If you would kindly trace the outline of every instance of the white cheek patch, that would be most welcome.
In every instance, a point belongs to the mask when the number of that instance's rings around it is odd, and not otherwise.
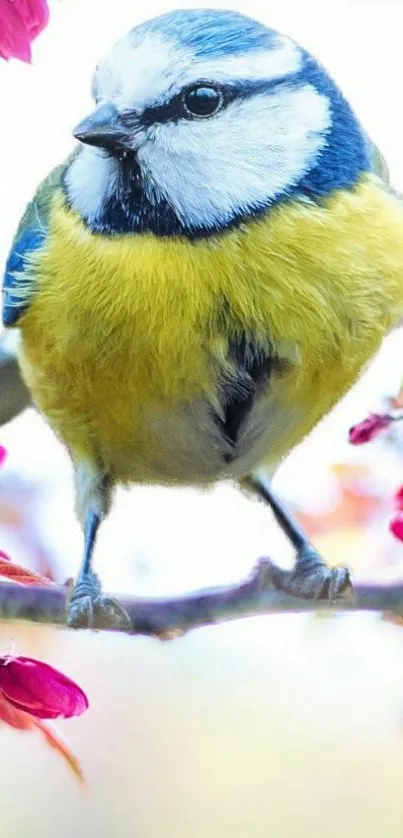
[[[277,45],[270,49],[251,51],[244,55],[222,56],[216,59],[201,60],[185,47],[164,39],[162,35],[154,33],[147,35],[137,47],[127,37],[119,42],[98,69],[93,86],[99,100],[112,101],[121,110],[131,109],[140,111],[149,106],[161,104],[180,91],[182,87],[201,79],[214,81],[220,83],[249,81],[274,80],[296,73],[300,68],[302,60],[301,51],[295,43],[283,36],[278,36]]]
[[[237,213],[259,207],[274,199],[296,184],[309,171],[326,141],[326,135],[331,123],[329,100],[309,84],[300,88],[283,90],[270,94],[262,94],[235,102],[220,114],[209,119],[162,124],[156,131],[154,142],[147,142],[139,149],[139,161],[148,175],[186,225],[210,228],[229,220]]]
[[[80,215],[88,221],[94,220],[102,209],[106,200],[113,194],[116,188],[117,176],[117,163],[112,158],[108,158],[96,148],[83,147],[68,168],[65,179],[68,196],[73,207]]]

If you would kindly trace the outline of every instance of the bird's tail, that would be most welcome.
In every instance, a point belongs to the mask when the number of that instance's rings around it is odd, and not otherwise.
[[[18,415],[29,406],[31,402],[29,393],[21,377],[16,357],[16,345],[17,337],[15,333],[8,333],[0,337],[0,426],[5,424]]]

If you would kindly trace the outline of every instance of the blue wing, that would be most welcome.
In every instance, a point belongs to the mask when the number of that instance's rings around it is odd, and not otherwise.
[[[16,325],[23,314],[29,307],[31,301],[35,294],[35,274],[31,267],[31,257],[45,245],[46,241],[50,208],[51,202],[55,191],[60,185],[62,175],[66,164],[64,163],[52,171],[39,187],[33,199],[28,206],[22,218],[13,243],[11,251],[6,264],[3,286],[3,307],[2,318],[4,327],[11,327]]]
[[[29,257],[42,247],[45,240],[45,233],[40,230],[28,227],[15,241],[6,264],[3,286],[3,307],[2,320],[5,327],[15,326],[21,316],[28,308],[32,294],[33,279],[28,269]]]

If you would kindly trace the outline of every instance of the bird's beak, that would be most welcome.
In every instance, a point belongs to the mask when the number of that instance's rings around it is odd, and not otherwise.
[[[128,148],[129,133],[122,123],[121,117],[117,109],[111,104],[102,104],[96,108],[94,112],[87,117],[78,124],[73,131],[73,135],[76,139],[85,144],[95,146],[109,150],[116,150]]]

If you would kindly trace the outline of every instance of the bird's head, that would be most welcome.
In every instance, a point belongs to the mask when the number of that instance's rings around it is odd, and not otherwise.
[[[105,233],[147,231],[162,235],[186,235],[193,237],[218,232],[297,193],[311,200],[354,182],[367,164],[365,142],[351,109],[322,67],[292,40],[243,15],[228,11],[195,9],[175,11],[139,25],[118,42],[95,70],[92,89],[96,109],[75,128],[74,135],[82,145],[65,173],[64,185],[70,205],[79,213],[92,230]]]

